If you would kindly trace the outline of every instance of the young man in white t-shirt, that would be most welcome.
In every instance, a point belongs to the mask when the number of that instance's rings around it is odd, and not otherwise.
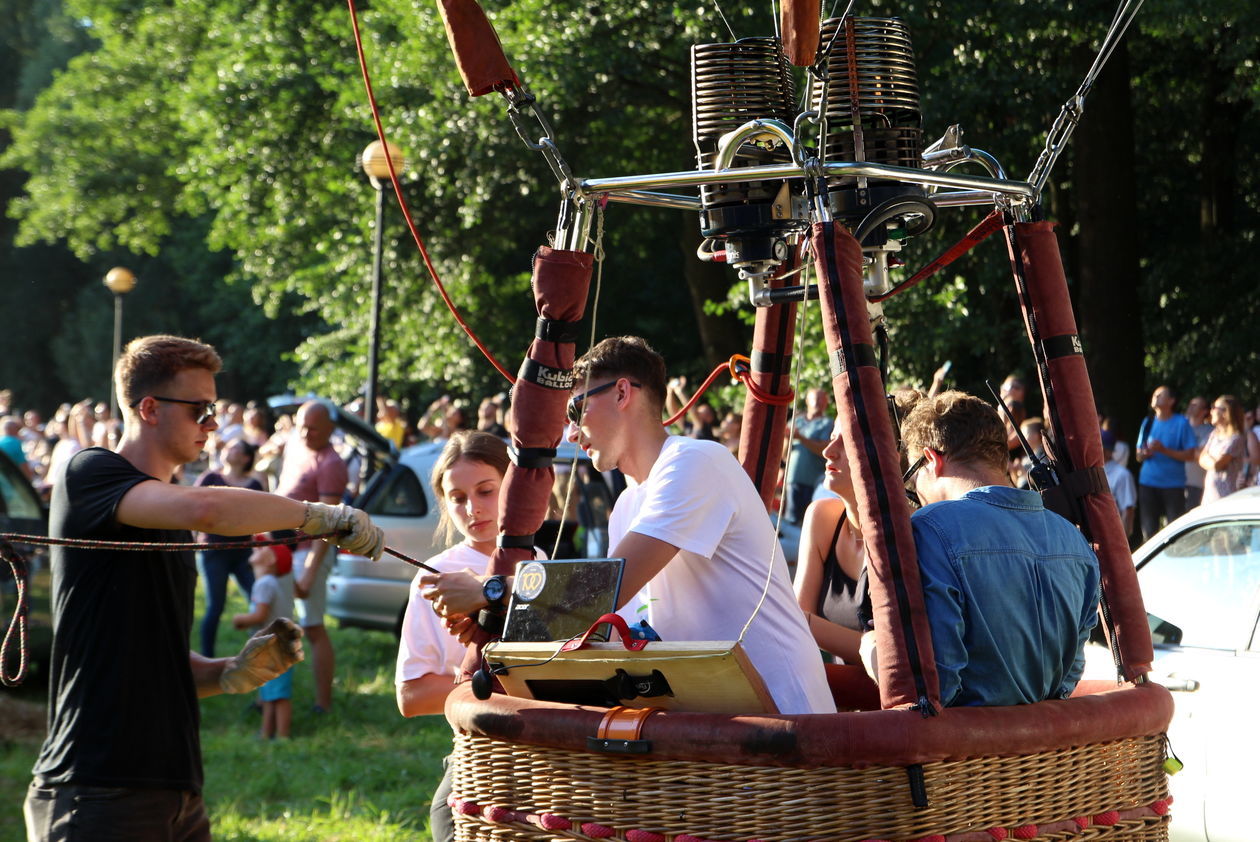
[[[719,443],[668,435],[661,423],[666,383],[664,360],[640,337],[617,337],[603,340],[576,362],[568,438],[588,452],[597,470],[621,469],[630,484],[616,501],[610,522],[611,556],[626,558],[619,610],[632,624],[644,618],[665,641],[737,640],[748,623],[742,644],[782,713],[834,712],[835,708],[818,653],[794,597],[787,568],[767,513],[750,479],[727,449]]]

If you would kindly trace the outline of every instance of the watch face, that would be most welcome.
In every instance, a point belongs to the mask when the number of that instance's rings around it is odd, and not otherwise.
[[[500,575],[489,579],[483,584],[483,594],[487,600],[492,603],[501,601],[505,592],[505,584],[504,580]]]

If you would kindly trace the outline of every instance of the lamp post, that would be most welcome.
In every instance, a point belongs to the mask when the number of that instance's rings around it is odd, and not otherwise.
[[[379,355],[384,209],[387,184],[391,187],[389,161],[392,160],[395,172],[401,172],[406,162],[400,148],[390,142],[386,148],[379,140],[369,144],[359,156],[359,163],[376,192],[373,269],[372,275],[370,345],[368,363],[368,376],[365,400],[365,419],[370,427],[375,423]]]
[[[137,282],[136,275],[124,267],[113,267],[106,275],[102,283],[114,294],[114,327],[113,352],[110,373],[110,386],[109,390],[111,418],[118,418],[117,398],[112,379],[121,351],[123,305],[123,297],[135,288]]]

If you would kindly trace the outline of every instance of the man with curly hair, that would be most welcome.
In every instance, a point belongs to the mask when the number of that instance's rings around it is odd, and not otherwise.
[[[1019,704],[1069,696],[1079,679],[1084,665],[1083,646],[1096,620],[1100,577],[1097,559],[1076,526],[1044,508],[1038,492],[1013,488],[1007,475],[1007,442],[1004,424],[993,407],[973,396],[952,391],[919,401],[904,419],[902,433],[908,457],[917,466],[913,481],[924,507],[911,516],[942,699],[946,706]]]

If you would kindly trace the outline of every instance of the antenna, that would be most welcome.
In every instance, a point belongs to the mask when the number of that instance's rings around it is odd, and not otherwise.
[[[1030,482],[1034,489],[1040,492],[1059,485],[1057,471],[1052,460],[1043,459],[1034,452],[1006,403],[994,389],[990,380],[986,379],[985,383],[986,387],[1003,412],[1013,429],[1032,466],[1028,474]]]

